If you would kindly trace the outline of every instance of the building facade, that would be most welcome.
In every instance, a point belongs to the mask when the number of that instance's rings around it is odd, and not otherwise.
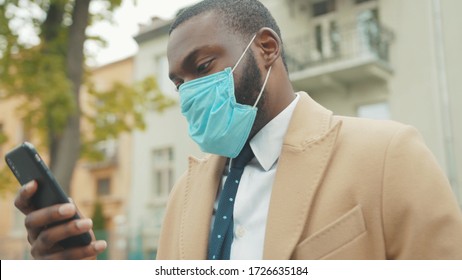
[[[198,157],[202,156],[200,150],[189,137],[187,123],[180,111],[178,95],[173,85],[168,78],[168,63],[166,55],[166,47],[168,39],[168,31],[170,22],[154,18],[152,24],[141,28],[141,32],[135,38],[140,48],[135,56],[135,63],[134,76],[135,80],[141,80],[150,75],[155,75],[162,93],[176,101],[175,105],[162,112],[151,112],[146,117],[147,127],[146,131],[138,131],[133,134],[132,182],[128,218],[132,241],[129,245],[135,251],[140,251],[135,248],[142,248],[142,254],[131,258],[154,258],[157,250],[157,246],[160,230],[165,208],[169,193],[175,181],[184,173],[188,165],[188,156],[192,155]]]

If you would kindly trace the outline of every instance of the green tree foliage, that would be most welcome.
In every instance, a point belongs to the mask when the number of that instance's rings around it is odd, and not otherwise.
[[[87,116],[94,129],[87,143],[82,143],[80,125],[82,117],[80,98],[80,89],[85,79],[85,61],[84,42],[100,38],[89,38],[86,32],[88,26],[100,20],[111,20],[112,12],[121,4],[122,0],[0,0],[0,98],[15,98],[23,101],[18,109],[19,116],[23,119],[25,126],[34,135],[40,136],[44,145],[40,150],[46,149],[50,156],[49,164],[58,180],[68,193],[73,170],[84,146],[86,152],[91,151],[91,145],[110,137],[114,138],[121,132],[144,127],[143,113],[150,109],[162,109],[172,103],[158,91],[155,80],[151,78],[132,87],[116,84],[113,89],[103,92],[98,92],[93,88],[89,91],[97,101],[93,112]],[[98,12],[91,13],[90,5],[100,5]],[[24,33],[33,35],[24,37]]]
[[[103,160],[104,155],[96,148],[99,143],[109,139],[116,139],[118,135],[124,132],[128,132],[134,129],[145,129],[145,124],[144,117],[147,112],[152,111],[156,111],[161,112],[174,104],[174,100],[167,98],[158,88],[157,80],[151,76],[132,85],[126,85],[122,83],[115,83],[109,90],[103,91],[97,91],[92,83],[87,83],[88,93],[92,100],[89,105],[88,112],[84,112],[84,117],[91,128],[91,133],[84,136],[84,144],[83,149],[85,158],[98,161]]]

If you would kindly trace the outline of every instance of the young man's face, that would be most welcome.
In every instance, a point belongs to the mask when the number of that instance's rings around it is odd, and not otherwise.
[[[168,45],[168,50],[169,72],[170,78],[177,88],[183,83],[221,71],[228,67],[234,67],[245,48],[252,38],[250,36],[247,42],[239,35],[231,31],[219,21],[219,17],[212,12],[199,15],[188,20],[179,26],[171,33]],[[261,73],[254,55],[251,48],[250,48],[234,72],[235,90],[235,94],[237,102],[242,104],[253,105],[260,91],[262,84],[262,80]],[[265,92],[258,104],[259,110],[255,124],[258,128],[258,121],[264,116]]]

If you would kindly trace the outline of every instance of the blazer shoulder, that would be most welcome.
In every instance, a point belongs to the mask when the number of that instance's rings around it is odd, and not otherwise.
[[[356,117],[340,116],[335,115],[332,120],[338,120],[342,121],[344,130],[348,131],[352,131],[363,130],[364,133],[368,133],[393,134],[397,131],[406,128],[413,128],[412,126],[401,123],[396,121],[390,120],[379,120],[363,118]]]
[[[340,132],[340,139],[355,139],[354,141],[358,143],[375,141],[373,142],[380,143],[387,145],[397,136],[401,134],[408,135],[413,137],[417,136],[417,139],[422,140],[420,134],[415,127],[394,121],[390,120],[377,120],[353,117],[339,116],[333,116],[333,120],[338,120],[342,122],[342,128]]]

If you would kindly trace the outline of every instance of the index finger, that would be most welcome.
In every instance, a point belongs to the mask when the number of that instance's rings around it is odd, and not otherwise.
[[[32,196],[36,193],[37,189],[37,183],[34,181],[30,181],[25,185],[20,188],[14,202],[15,207],[21,211],[22,213],[26,215],[35,210],[37,209],[32,205],[31,200]]]
[[[76,209],[73,204],[68,203],[66,204],[59,204],[40,209],[33,211],[26,215],[25,222],[25,226],[29,234],[29,241],[33,243],[44,227],[55,225],[60,222],[67,220],[75,215]]]

